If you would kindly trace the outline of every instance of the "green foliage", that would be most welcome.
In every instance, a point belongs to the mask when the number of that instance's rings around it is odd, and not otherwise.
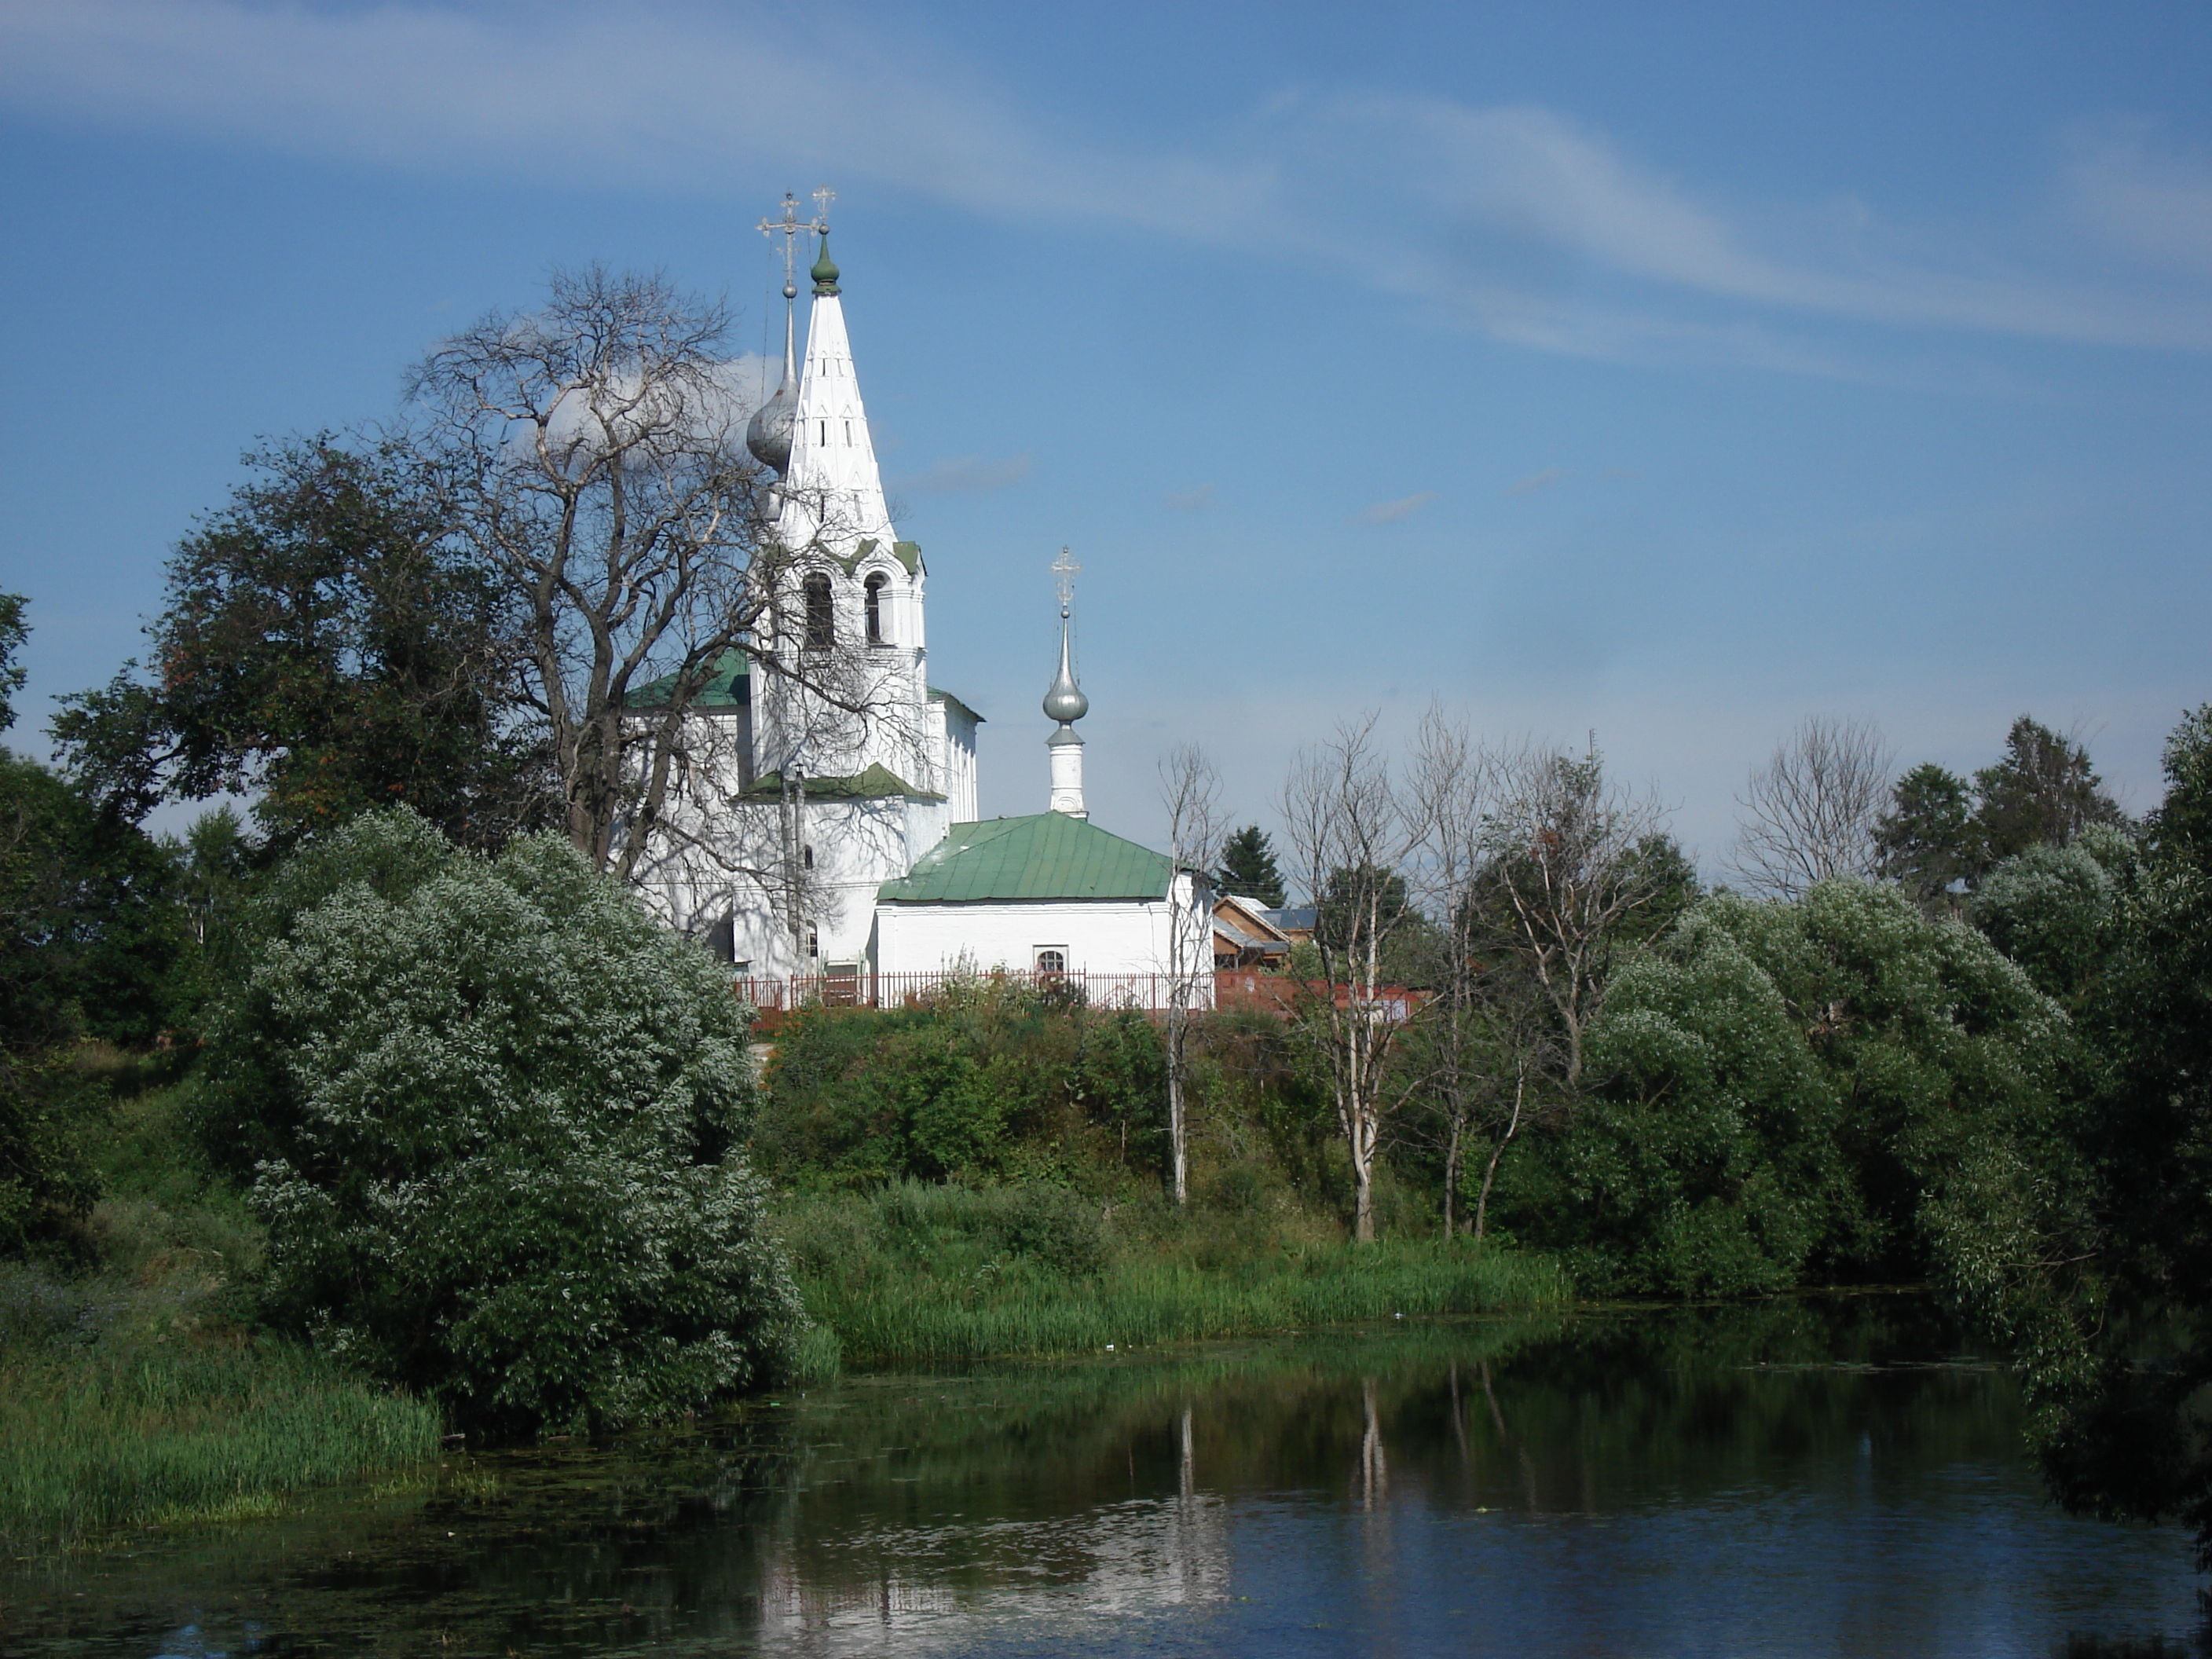
[[[1978,849],[1984,864],[1993,864],[2037,846],[2065,846],[2091,825],[2119,823],[2124,818],[2116,804],[2104,792],[2084,746],[2022,715],[2012,724],[1999,762],[1976,773]]]
[[[244,1182],[270,1229],[269,1316],[374,1376],[438,1398],[463,1420],[495,1432],[653,1420],[703,1406],[775,1372],[800,1320],[780,1257],[758,1229],[763,1190],[738,1150],[752,1119],[746,1018],[716,968],[552,836],[525,838],[492,861],[456,848],[420,817],[402,809],[366,816],[294,855],[260,902],[252,972],[215,1021],[200,1120],[210,1150]]]
[[[836,1335],[847,1358],[909,1361],[1097,1352],[1106,1347],[1275,1332],[1404,1315],[1462,1313],[1565,1299],[1567,1285],[1549,1261],[1457,1243],[1395,1240],[1355,1248],[1344,1243],[1341,1229],[1295,1212],[1180,1212],[1157,1199],[1104,1206],[1060,1188],[1032,1183],[986,1188],[904,1183],[869,1193],[793,1196],[780,1205],[780,1224],[811,1313]]]
[[[252,477],[234,491],[230,506],[181,542],[169,567],[167,608],[149,631],[155,655],[150,679],[127,669],[105,689],[71,698],[54,732],[74,770],[106,805],[134,820],[159,800],[246,793],[273,851],[374,806],[409,804],[463,841],[495,845],[531,812],[532,756],[510,739],[515,711],[505,704],[511,598],[483,562],[450,535],[447,504],[427,472],[394,445],[348,446],[325,434],[265,448],[245,458]]]
[[[1285,887],[1269,837],[1255,824],[1231,832],[1223,843],[1214,884],[1222,893],[1257,899],[1271,908],[1279,908],[1285,902]]]
[[[167,854],[137,830],[97,811],[68,780],[0,748],[0,1257],[59,1242],[96,1199],[99,1185],[86,1150],[103,1101],[73,1060],[73,1048],[85,1036],[149,1042],[163,1022],[169,1001],[171,966],[182,943],[169,893],[173,873]],[[23,635],[21,602],[0,607],[0,693],[15,684],[6,662]]]
[[[1158,1173],[1164,1113],[1164,1060],[1159,1033],[1139,1012],[1095,1011],[1054,1002],[1026,986],[984,980],[947,986],[933,1007],[901,1011],[820,1010],[799,1014],[782,1028],[753,1146],[764,1173],[794,1186],[860,1188],[902,1179],[994,1178],[1029,1173],[1099,1187]]]
[[[1974,773],[1972,784],[1936,764],[1922,764],[1907,772],[1893,787],[1892,805],[1876,824],[1882,872],[1932,914],[1955,909],[1957,891],[1973,892],[1994,866],[2038,847],[2063,848],[2093,827],[2121,825],[2125,817],[2102,787],[2084,746],[2023,715],[2013,722],[1999,761]]]
[[[2133,838],[2118,828],[2096,823],[2065,847],[2042,843],[2000,862],[1979,886],[1967,908],[1970,918],[2004,954],[2022,967],[2041,991],[2075,1007],[2119,942],[2123,927],[2123,895],[2134,878],[2138,851]]]
[[[2063,1018],[2016,969],[1968,929],[1927,921],[1896,893],[1854,881],[1822,882],[1795,905],[1720,896],[1701,902],[1656,950],[1620,972],[1591,1040],[1593,1075],[1603,1079],[1564,1131],[1516,1157],[1509,1210],[1522,1240],[1560,1249],[1588,1287],[1681,1295],[1762,1293],[1809,1277],[1962,1275],[2041,1213],[2067,1165],[2062,1089],[2072,1048]]]
[[[107,1526],[272,1512],[278,1495],[434,1455],[442,1425],[434,1407],[371,1386],[318,1355],[281,1344],[193,1340],[186,1298],[100,1284],[95,1291],[19,1267],[0,1267],[0,1537],[15,1547],[62,1543]]]
[[[2212,704],[2186,715],[2165,746],[2166,799],[2148,821],[2142,868],[2121,878],[2119,942],[2084,989],[2082,1022],[2100,1051],[2104,1084],[2081,1138],[2095,1172],[2094,1218],[2045,1241],[2037,1271],[1990,1285],[1984,1301],[2020,1338],[2027,1358],[2044,1468],[2069,1504],[2112,1517],[2179,1518],[2196,1528],[2202,1556],[2212,1563]]]
[[[10,727],[15,718],[12,697],[25,684],[27,672],[15,659],[27,638],[27,629],[24,617],[27,602],[21,595],[0,592],[0,732]]]
[[[1952,890],[1976,873],[1978,860],[1971,790],[1966,781],[1937,764],[1923,763],[1905,773],[1893,787],[1891,808],[1878,821],[1875,836],[1884,875],[1899,883],[1922,907],[1940,911]]]

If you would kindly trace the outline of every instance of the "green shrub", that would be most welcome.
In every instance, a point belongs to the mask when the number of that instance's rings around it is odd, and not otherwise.
[[[2065,1082],[2074,1048],[2063,1015],[2015,967],[1964,925],[1928,921],[1893,890],[1841,879],[1820,884],[1794,905],[1721,896],[1702,901],[1656,951],[1619,973],[1589,1042],[1591,1073],[1601,1080],[1561,1134],[1516,1149],[1503,1194],[1508,1222],[1524,1241],[1559,1252],[1585,1288],[1688,1296],[1763,1293],[1816,1277],[1921,1278],[1949,1273],[1976,1251],[1978,1237],[2010,1233],[2021,1208],[2065,1187]]]
[[[199,1118],[211,1149],[245,1179],[270,1233],[265,1304],[274,1321],[377,1377],[437,1398],[463,1422],[495,1433],[655,1420],[703,1406],[772,1375],[784,1363],[802,1317],[780,1255],[759,1229],[763,1190],[739,1150],[752,1115],[746,1018],[718,968],[551,836],[518,841],[495,861],[456,848],[422,819],[401,810],[363,817],[304,849],[278,871],[260,911],[250,975],[216,1015]]]
[[[765,1173],[793,1187],[864,1189],[901,1180],[1048,1178],[1092,1187],[1158,1173],[1164,1114],[1164,1063],[1159,1033],[1140,1012],[1095,1011],[997,981],[954,981],[933,1007],[895,1011],[811,1010],[793,1018],[781,1030],[753,1147]]]

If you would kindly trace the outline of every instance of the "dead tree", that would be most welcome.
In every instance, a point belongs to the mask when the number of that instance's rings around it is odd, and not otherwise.
[[[1813,715],[1805,720],[1764,763],[1753,767],[1747,794],[1738,800],[1740,834],[1733,860],[1734,869],[1747,890],[1791,900],[1820,880],[1841,875],[1872,878],[1880,866],[1877,824],[1889,800],[1893,756],[1872,723]]]

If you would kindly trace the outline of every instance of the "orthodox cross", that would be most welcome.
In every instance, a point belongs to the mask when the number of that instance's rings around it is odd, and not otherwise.
[[[1080,573],[1082,567],[1072,558],[1069,549],[1064,545],[1051,568],[1056,575],[1058,593],[1063,617],[1068,617],[1070,611],[1074,577]]]
[[[817,214],[812,221],[802,221],[798,217],[795,196],[787,191],[783,197],[781,219],[763,219],[756,228],[769,238],[781,232],[785,238],[781,253],[786,269],[784,295],[788,301],[797,295],[794,275],[795,238],[801,234],[826,234],[829,229],[827,216],[829,204],[835,198],[835,191],[824,187],[811,193],[817,204]]]

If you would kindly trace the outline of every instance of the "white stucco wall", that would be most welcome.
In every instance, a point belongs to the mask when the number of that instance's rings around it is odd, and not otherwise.
[[[935,973],[964,962],[981,970],[1000,967],[1023,972],[1032,970],[1039,947],[1064,950],[1069,972],[1095,975],[1164,975],[1170,971],[1170,929],[1179,919],[1186,938],[1185,965],[1193,972],[1200,1006],[1211,1004],[1210,925],[1187,876],[1178,877],[1174,899],[927,904],[878,903],[875,908],[876,968],[882,974]]]

